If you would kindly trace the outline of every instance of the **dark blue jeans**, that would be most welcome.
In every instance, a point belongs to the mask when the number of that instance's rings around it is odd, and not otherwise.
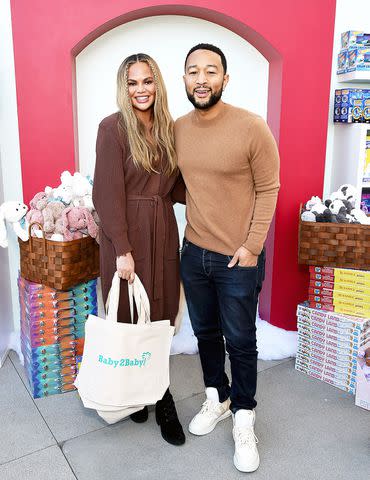
[[[205,386],[217,388],[221,403],[231,396],[231,410],[235,412],[240,409],[253,409],[256,405],[255,398],[257,378],[257,354],[255,321],[258,297],[264,277],[265,259],[265,250],[260,254],[257,267],[227,267],[231,257],[203,249],[184,239],[181,257],[181,273],[190,317],[193,329],[198,341],[199,353],[202,366]],[[229,380],[225,372],[225,339],[231,365],[232,384],[230,389]]]

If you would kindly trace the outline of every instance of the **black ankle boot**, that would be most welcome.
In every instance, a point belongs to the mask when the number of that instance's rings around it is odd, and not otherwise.
[[[185,444],[185,436],[181,425],[178,418],[176,408],[171,394],[168,388],[162,399],[156,403],[155,412],[157,424],[160,426],[162,437],[169,443],[177,446]]]
[[[136,423],[143,423],[147,421],[148,417],[148,408],[146,405],[143,409],[136,412],[130,415],[130,418]]]

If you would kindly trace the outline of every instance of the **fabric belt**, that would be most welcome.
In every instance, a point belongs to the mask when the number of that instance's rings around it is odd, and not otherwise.
[[[152,247],[152,279],[151,277],[153,296],[154,300],[161,298],[163,298],[164,274],[164,263],[165,241],[166,230],[165,217],[165,204],[169,202],[168,198],[164,198],[158,195],[149,196],[137,195],[128,195],[127,199],[131,201],[152,201],[154,205],[154,229]]]

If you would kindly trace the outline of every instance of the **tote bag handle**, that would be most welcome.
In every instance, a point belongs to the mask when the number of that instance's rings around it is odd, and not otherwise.
[[[138,324],[150,323],[150,304],[148,296],[142,283],[136,274],[133,284],[128,284],[129,299],[131,322],[133,324],[134,314],[133,303],[135,303],[138,314]],[[117,316],[120,292],[120,279],[117,272],[113,276],[111,288],[108,295],[106,306],[107,315],[106,319],[113,322],[117,322]]]

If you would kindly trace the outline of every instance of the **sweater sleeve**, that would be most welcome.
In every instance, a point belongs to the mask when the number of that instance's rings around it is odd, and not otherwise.
[[[96,161],[93,186],[93,200],[94,206],[99,216],[101,227],[105,234],[111,241],[115,250],[117,256],[133,251],[128,238],[128,229],[126,215],[126,205],[125,182],[123,164],[123,151],[118,139],[112,129],[101,124],[98,131],[96,146]]]
[[[272,134],[266,123],[262,118],[258,117],[254,122],[249,133],[252,137],[251,144],[250,159],[249,159],[256,193],[254,209],[250,229],[246,240],[243,244],[249,251],[258,256],[262,250],[275,210],[280,183],[279,182],[279,155],[276,143]]]
[[[171,195],[171,199],[173,203],[180,203],[184,205],[186,204],[186,187],[182,176],[180,172],[170,194]]]

